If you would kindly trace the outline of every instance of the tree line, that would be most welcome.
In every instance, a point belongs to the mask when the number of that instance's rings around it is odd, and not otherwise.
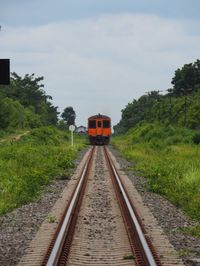
[[[35,74],[27,74],[23,77],[20,77],[17,73],[13,72],[11,75],[10,85],[0,85],[0,130],[5,130],[13,128],[34,128],[45,125],[58,125],[65,126],[71,123],[75,124],[75,120],[76,116],[75,112],[72,107],[66,107],[64,111],[60,116],[64,119],[61,121],[59,121],[58,116],[58,107],[52,104],[52,97],[46,94],[44,90],[44,86],[42,83],[45,77],[35,77]]]
[[[198,60],[193,63],[185,64],[183,67],[176,70],[171,82],[172,84],[172,88],[168,89],[166,94],[160,94],[161,91],[157,90],[153,90],[143,95],[138,99],[134,99],[121,111],[122,113],[120,122],[114,127],[115,134],[122,134],[132,127],[136,126],[138,123],[145,122],[158,122],[166,125],[170,125],[181,126],[196,129],[200,129],[200,110],[199,106],[200,98],[200,60]]]

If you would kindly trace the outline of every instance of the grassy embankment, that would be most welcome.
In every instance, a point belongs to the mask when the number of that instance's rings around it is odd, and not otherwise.
[[[0,141],[0,214],[6,213],[14,208],[38,198],[41,194],[41,192],[50,181],[56,177],[65,179],[69,178],[70,170],[73,166],[73,161],[78,151],[84,147],[85,140],[75,135],[75,144],[72,149],[70,145],[70,136],[68,132],[60,131],[52,127],[43,127],[32,130],[30,134],[25,135],[18,141],[9,140]]]
[[[193,140],[195,135],[194,131],[182,128],[164,127],[154,124],[145,124],[129,130],[127,134],[123,136],[115,137],[112,140],[112,144],[117,147],[124,156],[130,161],[134,163],[134,170],[145,176],[148,180],[147,186],[149,190],[161,194],[181,209],[191,217],[197,220],[200,220],[200,144],[194,144]],[[196,136],[196,140],[198,141],[198,136]]]

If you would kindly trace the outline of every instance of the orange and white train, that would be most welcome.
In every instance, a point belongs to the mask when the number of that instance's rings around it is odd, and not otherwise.
[[[95,145],[108,145],[109,143],[111,132],[111,121],[110,117],[104,115],[98,114],[99,115],[92,116],[88,118],[88,136],[90,144]]]

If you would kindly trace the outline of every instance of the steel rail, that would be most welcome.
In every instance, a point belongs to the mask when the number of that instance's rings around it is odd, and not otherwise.
[[[122,194],[124,201],[129,212],[129,217],[131,217],[132,221],[133,224],[136,230],[137,235],[141,243],[143,250],[145,254],[145,260],[149,266],[156,266],[161,265],[159,261],[159,263],[157,263],[148,244],[141,227],[131,203],[128,197],[123,185],[121,181],[121,179],[109,155],[106,147],[104,145],[104,150],[113,174],[115,178],[119,188],[120,192],[120,194]]]
[[[120,176],[119,176],[110,156],[108,153],[107,148],[104,147],[105,155],[113,183],[122,213],[126,227],[127,232],[130,240],[130,244],[134,254],[136,255],[136,265],[149,266],[160,266],[161,264],[153,248],[151,243],[145,238],[143,229],[139,221],[137,213],[135,213],[133,205],[130,201],[122,182]],[[44,260],[42,265],[49,266],[66,265],[67,260],[74,232],[79,210],[81,205],[81,201],[83,197],[87,181],[87,177],[92,158],[94,152],[95,146],[94,146],[90,153],[86,162],[84,166],[80,177],[78,183],[75,188],[67,207],[61,223],[59,225],[53,241],[50,246],[48,253]]]
[[[68,207],[58,234],[55,241],[46,265],[49,266],[53,266],[57,265],[65,239],[66,238],[67,230],[72,219],[73,214],[75,207],[76,209],[76,204],[78,200],[79,195],[83,187],[83,184],[85,180],[91,159],[94,151],[94,147],[93,147],[84,166],[81,176],[77,185],[75,189],[72,197]]]

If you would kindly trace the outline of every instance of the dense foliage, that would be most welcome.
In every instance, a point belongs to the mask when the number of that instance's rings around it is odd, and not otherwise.
[[[125,107],[122,111],[122,116],[120,121],[114,128],[115,134],[119,134],[127,132],[130,128],[135,127],[138,123],[145,122],[159,122],[159,123],[167,126],[170,125],[182,126],[187,127],[193,129],[200,129],[200,110],[199,106],[200,98],[200,60],[198,60],[192,64],[185,64],[182,68],[175,71],[175,75],[172,80],[173,88],[168,90],[168,93],[164,95],[159,94],[159,91],[152,91],[145,95],[141,96],[138,100],[134,100]]]
[[[75,125],[76,114],[73,108],[74,107],[69,106],[71,107],[66,107],[61,115],[61,116],[68,126],[71,125]]]
[[[78,150],[84,147],[84,141],[77,136],[75,136],[74,147],[71,147],[69,134],[65,131],[60,131],[53,127],[42,127],[34,129],[27,134],[24,134],[18,141],[14,140],[4,139],[0,141],[0,214],[4,213],[20,205],[31,201],[39,196],[42,190],[44,190],[47,184],[55,177],[65,179],[70,176],[70,170],[73,166],[73,161]]]
[[[114,128],[116,137],[112,139],[113,144],[117,147],[126,158],[133,163],[134,169],[147,178],[147,188],[152,191],[161,194],[183,210],[193,218],[200,219],[200,206],[199,202],[200,198],[200,135],[199,131],[200,127],[200,110],[199,106],[200,100],[200,59],[195,62],[185,65],[181,68],[176,70],[172,82],[173,87],[169,89],[167,94],[161,95],[159,91],[152,91],[147,94],[141,96],[138,100],[134,100],[125,107],[122,111],[122,116],[120,121]]]
[[[67,108],[64,110],[63,115],[64,120],[58,121],[58,115],[57,108],[51,104],[52,96],[46,95],[42,82],[44,77],[35,77],[34,73],[33,75],[26,74],[23,78],[15,73],[11,73],[11,80],[10,85],[4,86],[0,86],[0,215],[12,209],[37,198],[53,178],[67,178],[70,174],[69,170],[73,167],[73,161],[78,150],[84,146],[85,139],[76,136],[74,141],[75,145],[71,147],[67,123],[72,121],[67,118],[75,120],[75,112],[71,106],[73,112],[70,116],[66,114]],[[62,131],[57,129],[58,128],[62,129]]]
[[[133,169],[137,171],[148,179],[147,188],[166,197],[177,206],[181,208],[192,217],[196,219],[200,219],[200,206],[199,202],[200,198],[200,146],[195,144],[197,136],[194,131],[184,128],[177,128],[170,126],[166,127],[159,124],[141,124],[130,130],[123,136],[119,136],[112,139],[113,144],[118,148],[127,159],[133,163]]]
[[[0,129],[20,128],[24,128],[28,127],[33,128],[43,125],[56,125],[58,120],[57,115],[58,115],[57,108],[52,105],[50,101],[52,98],[51,96],[47,95],[43,89],[44,85],[40,83],[43,79],[43,77],[35,77],[34,74],[30,75],[26,74],[23,78],[19,76],[15,73],[11,73],[11,81],[10,85],[6,86],[0,86]]]
[[[172,93],[177,96],[188,94],[190,94],[195,91],[199,90],[200,86],[200,60],[197,60],[196,62],[188,64],[185,64],[181,69],[177,69],[175,72],[175,75],[172,80],[172,83],[174,86],[172,90]]]

